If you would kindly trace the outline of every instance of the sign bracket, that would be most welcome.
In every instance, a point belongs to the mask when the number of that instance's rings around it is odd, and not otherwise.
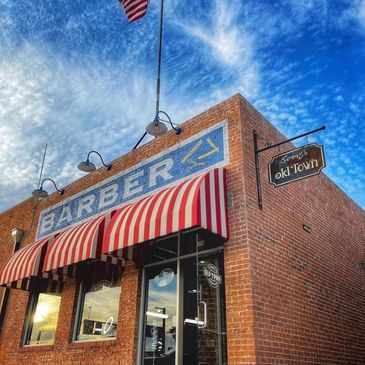
[[[259,157],[259,153],[263,152],[281,145],[292,141],[309,135],[325,129],[325,126],[321,126],[321,127],[299,135],[275,144],[259,149],[258,146],[258,142],[259,136],[255,129],[253,132],[253,138],[255,158],[256,183],[257,187],[258,205],[261,210],[263,209],[262,196],[262,190],[260,174]]]

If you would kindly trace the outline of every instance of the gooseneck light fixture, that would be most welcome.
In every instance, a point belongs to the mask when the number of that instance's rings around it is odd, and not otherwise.
[[[160,110],[160,97],[161,75],[162,56],[163,26],[164,0],[161,0],[160,5],[160,15],[159,38],[158,46],[157,69],[156,96],[155,119],[147,125],[146,130],[142,136],[133,148],[134,151],[143,140],[147,134],[157,137],[166,134],[168,130],[166,124],[168,123],[175,132],[176,134],[180,134],[182,130],[180,127],[175,126],[171,121],[170,117],[164,111]],[[168,119],[166,120],[160,118],[160,114],[162,114]]]
[[[15,245],[18,243],[20,243],[22,238],[24,234],[24,230],[17,228],[13,228],[11,232],[12,238]]]
[[[43,189],[43,183],[46,181],[51,181],[53,184],[55,188],[61,195],[64,193],[64,189],[58,189],[57,185],[56,184],[53,179],[47,178],[46,178],[42,180],[42,181],[39,188],[34,190],[33,189],[32,195],[37,198],[45,198],[49,196],[48,192]]]
[[[155,137],[161,136],[166,134],[168,131],[166,124],[169,124],[178,136],[182,131],[182,129],[174,124],[167,113],[161,110],[156,113],[155,119],[147,125],[146,130],[145,132],[137,143],[134,147],[133,150],[137,148],[147,134],[151,135]],[[167,119],[162,119],[159,114],[163,114]]]
[[[158,111],[155,118],[153,122],[149,123],[146,128],[146,132],[151,135],[157,137],[155,136],[160,136],[166,134],[168,130],[166,124],[167,123],[169,123],[171,127],[175,132],[177,135],[181,133],[182,129],[179,127],[175,127],[167,113],[163,111]],[[162,114],[168,119],[166,120],[160,118],[160,114]]]
[[[111,164],[105,164],[101,154],[96,151],[93,150],[88,153],[86,161],[83,161],[78,164],[78,169],[84,172],[92,172],[96,170],[96,165],[89,161],[90,154],[93,153],[97,154],[100,158],[103,165],[104,166],[108,169],[106,170],[110,170],[112,166]]]

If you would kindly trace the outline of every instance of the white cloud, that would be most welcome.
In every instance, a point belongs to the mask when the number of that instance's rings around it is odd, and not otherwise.
[[[116,70],[111,68],[107,69],[96,63],[70,62],[61,56],[39,46],[24,43],[19,49],[13,49],[12,57],[3,57],[0,61],[0,140],[0,205],[3,207],[28,197],[37,184],[44,146],[48,143],[48,149],[44,172],[44,177],[55,178],[58,185],[63,186],[82,174],[77,171],[76,166],[79,161],[84,158],[89,150],[97,148],[104,156],[106,161],[111,160],[131,149],[142,133],[147,120],[153,120],[153,108],[149,109],[145,108],[146,102],[153,106],[154,92],[153,82],[137,69],[123,82],[128,84],[127,88],[120,87],[122,80],[115,78]]]
[[[18,33],[16,11],[2,14],[0,40],[0,172],[0,210],[29,196],[37,183],[44,145],[49,143],[44,176],[55,178],[61,187],[83,175],[74,167],[92,149],[96,149],[109,161],[130,150],[142,134],[147,123],[153,119],[155,99],[155,57],[159,7],[156,1],[150,9],[154,14],[129,27],[120,25],[123,14],[117,3],[115,7],[118,12],[117,25],[106,23],[99,10],[93,6],[81,11],[65,10],[64,23],[52,23],[45,7],[42,14],[36,14],[37,3],[29,12],[38,16],[29,17],[29,33]],[[179,123],[238,92],[248,98],[272,122],[286,135],[291,136],[328,122],[333,124],[333,130],[317,137],[328,142],[328,161],[333,165],[326,170],[332,178],[341,175],[340,165],[349,170],[350,162],[345,158],[346,154],[354,157],[353,149],[364,152],[363,147],[355,144],[357,136],[344,135],[343,131],[354,130],[351,124],[361,120],[362,100],[349,96],[346,89],[320,83],[325,64],[319,63],[315,54],[303,58],[287,57],[297,39],[306,33],[306,27],[328,20],[328,2],[311,0],[293,1],[286,0],[282,3],[233,0],[229,2],[216,0],[207,3],[212,5],[203,9],[201,4],[191,7],[182,0],[167,1],[162,81],[161,108],[167,112],[175,122]],[[346,15],[358,24],[363,24],[365,0],[355,2]],[[340,158],[331,152],[337,136],[345,153]],[[352,169],[349,180],[338,180],[343,187],[365,171]],[[100,33],[107,33],[108,42],[102,45],[96,40]],[[317,81],[299,89],[295,86],[314,77]],[[273,56],[272,48],[278,46],[285,53]],[[342,120],[336,120],[346,112],[335,108],[348,108],[348,115]],[[104,16],[109,17],[110,7],[102,5]],[[17,11],[17,2],[4,2]],[[56,34],[60,42],[48,41]],[[61,45],[59,49],[53,48],[54,44]]]
[[[359,5],[359,6],[357,10],[356,18],[360,26],[364,29],[365,29],[365,0],[362,0]]]
[[[365,32],[365,0],[347,0],[347,8],[343,11],[341,15],[336,22],[340,27],[344,28],[348,27],[351,23],[356,25],[360,31]]]
[[[173,20],[174,23],[190,36],[202,43],[213,57],[215,61],[221,63],[221,72],[223,77],[224,74],[232,76],[235,81],[227,87],[217,89],[214,93],[214,98],[218,99],[237,92],[241,92],[245,96],[250,97],[258,93],[260,89],[260,66],[254,45],[255,41],[252,33],[247,31],[242,23],[236,20],[240,10],[240,2],[234,1],[229,3],[215,0],[209,23],[201,22],[200,19],[190,19],[190,22]],[[210,58],[205,52],[200,50],[204,58]],[[225,82],[222,80],[221,85]]]

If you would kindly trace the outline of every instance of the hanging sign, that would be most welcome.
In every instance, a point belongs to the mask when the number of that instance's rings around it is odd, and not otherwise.
[[[319,174],[321,170],[325,167],[325,163],[323,146],[313,143],[302,147],[295,149],[273,157],[269,165],[269,181],[276,187],[295,181]]]

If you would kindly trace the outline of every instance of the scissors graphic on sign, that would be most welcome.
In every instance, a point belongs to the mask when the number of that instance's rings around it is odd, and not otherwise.
[[[219,152],[219,148],[215,145],[211,138],[207,138],[207,142],[212,148],[211,150],[196,157],[196,160],[192,159],[193,154],[202,146],[203,142],[203,140],[199,140],[189,151],[184,157],[181,162],[186,164],[190,165],[190,169],[196,166],[203,166],[207,164],[203,161],[200,161],[214,154],[215,153]]]

